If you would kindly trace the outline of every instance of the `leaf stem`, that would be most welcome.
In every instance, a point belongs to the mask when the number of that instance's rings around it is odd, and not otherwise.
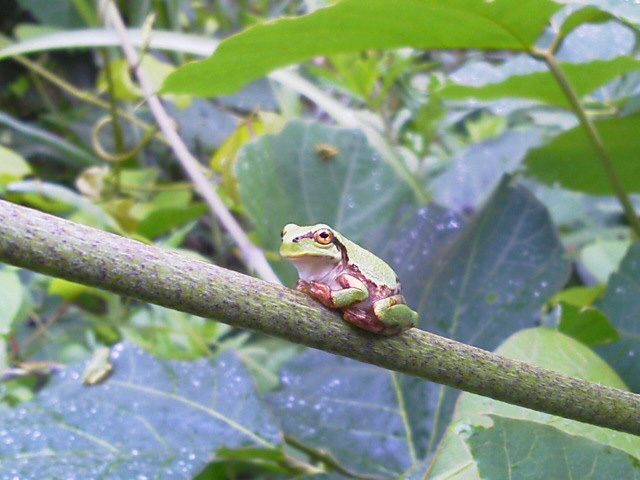
[[[302,293],[165,250],[0,200],[0,261],[41,273],[100,288],[132,298],[208,318],[215,318],[230,325],[248,329],[428,380],[516,405],[607,428],[640,435],[640,395],[561,374],[489,352],[414,328],[396,337],[381,337],[350,326],[334,311],[329,310]]]
[[[569,101],[582,126],[591,142],[594,149],[601,162],[610,183],[618,199],[628,220],[635,237],[640,239],[640,219],[636,213],[632,203],[622,185],[613,165],[606,148],[595,125],[588,116],[585,111],[575,90],[564,72],[555,57],[552,50],[543,50],[535,48],[531,51],[533,57],[543,60],[547,65]]]

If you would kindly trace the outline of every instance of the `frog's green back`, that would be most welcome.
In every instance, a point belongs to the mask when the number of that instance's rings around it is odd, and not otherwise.
[[[334,231],[339,241],[346,247],[350,263],[357,265],[358,267],[366,277],[377,283],[386,285],[394,289],[398,283],[396,274],[392,268],[385,262],[374,254],[355,243],[349,240],[339,233]]]

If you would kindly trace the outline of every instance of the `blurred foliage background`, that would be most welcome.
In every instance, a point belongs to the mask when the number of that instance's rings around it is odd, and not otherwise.
[[[409,304],[421,314],[420,328],[582,378],[639,392],[636,353],[640,351],[640,222],[631,212],[640,208],[640,60],[638,56],[639,6],[624,1],[442,0],[143,0],[116,3],[142,56],[140,64],[157,89],[183,140],[199,161],[208,185],[264,254],[282,283],[294,286],[296,271],[277,256],[282,225],[325,222],[388,261],[400,276]],[[639,475],[640,443],[635,437],[522,409],[259,335],[73,283],[0,264],[0,478],[293,478],[634,478]],[[0,197],[248,274],[257,274],[192,183],[159,130],[105,15],[104,3],[87,0],[0,0]],[[111,362],[99,354],[110,347]]]

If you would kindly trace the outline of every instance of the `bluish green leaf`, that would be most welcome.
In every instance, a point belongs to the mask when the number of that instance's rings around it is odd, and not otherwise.
[[[417,409],[417,422],[429,424],[428,407],[425,401],[428,385],[424,380],[396,374],[381,368],[360,363],[353,360],[313,350],[309,350],[290,361],[281,371],[282,389],[268,397],[275,414],[279,418],[285,432],[308,447],[326,450],[344,467],[355,473],[395,477],[416,462],[416,450],[411,428],[421,428],[417,423],[408,423],[407,413],[412,407]]]
[[[510,181],[506,178],[486,204],[460,231],[446,248],[431,254],[429,259],[419,254],[419,237],[413,236],[416,222],[412,221],[408,230],[396,232],[396,244],[389,248],[393,253],[392,261],[403,283],[405,296],[421,315],[421,327],[436,333],[492,350],[507,336],[523,327],[532,326],[545,302],[563,285],[569,275],[569,263],[545,208],[523,187],[510,185]]]
[[[223,41],[212,57],[203,61],[186,65],[168,77],[163,90],[172,93],[186,93],[203,96],[231,93],[249,81],[258,78],[279,67],[309,59],[315,56],[374,49],[409,47],[424,48],[461,48],[526,50],[532,46],[559,5],[547,0],[521,0],[516,9],[509,0],[494,0],[490,2],[470,2],[466,0],[404,0],[399,4],[385,0],[345,0],[300,17],[279,19],[252,27]]]
[[[638,360],[640,353],[640,243],[635,242],[628,251],[621,264],[619,270],[611,275],[605,296],[596,305],[605,313],[619,333],[621,337],[620,341],[606,345],[599,346],[597,350],[616,370],[635,392],[640,392],[640,375],[638,375]]]
[[[640,460],[623,451],[583,438],[567,434],[553,427],[531,422],[490,415],[493,423],[490,427],[476,426],[467,442],[478,467],[481,478],[513,480],[537,478],[580,479],[640,479]]]
[[[13,409],[0,410],[0,460],[3,471],[24,479],[66,478],[71,474],[76,478],[107,478],[111,479],[156,478],[190,479],[215,457],[215,449],[222,448],[256,447],[266,449],[276,448],[280,441],[280,433],[270,413],[261,402],[245,369],[232,353],[225,353],[216,359],[193,362],[161,361],[132,346],[120,345],[114,349],[114,373],[104,383],[85,387],[80,380],[83,365],[76,365],[55,376],[36,398]]]

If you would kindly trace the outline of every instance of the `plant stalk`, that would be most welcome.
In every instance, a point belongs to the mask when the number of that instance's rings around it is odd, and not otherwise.
[[[587,115],[576,92],[564,72],[560,66],[551,50],[536,50],[531,53],[534,57],[543,60],[547,65],[569,101],[582,126],[591,142],[596,153],[600,159],[608,179],[619,201],[628,220],[635,237],[640,239],[640,219],[636,213],[632,203],[622,185],[604,144],[594,124]]]
[[[301,344],[509,403],[563,417],[624,432],[640,435],[640,395],[571,377],[492,353],[414,328],[396,337],[381,337],[353,327],[344,322],[335,311],[329,310],[302,293],[178,254],[0,200],[0,261],[41,273],[100,288],[132,298],[223,322]]]

